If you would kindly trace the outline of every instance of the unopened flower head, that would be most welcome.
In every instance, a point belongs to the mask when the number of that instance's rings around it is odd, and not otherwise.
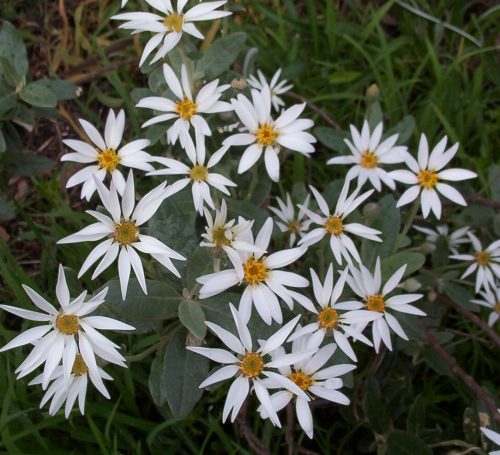
[[[269,84],[261,70],[257,70],[257,76],[251,75],[247,80],[248,84],[253,88],[262,91],[267,87],[269,87],[268,93],[270,93],[272,104],[276,112],[279,112],[285,105],[285,101],[279,96],[289,91],[293,86],[292,84],[288,84],[288,80],[284,79],[280,80],[282,70],[281,68],[276,71]]]
[[[435,247],[439,239],[440,238],[444,238],[451,253],[458,254],[459,246],[470,243],[470,240],[467,236],[468,231],[469,233],[470,228],[466,226],[458,229],[450,233],[449,226],[447,225],[438,225],[435,229],[417,226],[413,226],[414,229],[426,235],[426,242],[427,242]]]
[[[386,184],[390,189],[395,190],[395,184],[389,173],[384,169],[384,165],[401,163],[405,160],[406,146],[397,146],[398,134],[395,134],[382,141],[383,126],[381,121],[371,133],[370,128],[367,120],[365,120],[360,133],[353,125],[350,125],[352,142],[348,139],[344,139],[352,154],[352,155],[334,157],[328,160],[326,164],[348,164],[352,165],[347,174],[345,179],[350,180],[357,177],[359,186],[362,186],[366,181],[370,181],[371,185],[379,192],[382,188],[382,183]]]
[[[226,4],[227,0],[203,2],[184,12],[184,8],[188,0],[177,0],[175,9],[171,0],[145,0],[161,14],[145,12],[122,13],[111,17],[116,20],[125,21],[119,28],[132,30],[132,34],[147,32],[155,33],[149,40],[144,49],[139,65],[143,64],[153,51],[158,48],[157,52],[150,62],[151,64],[166,56],[180,41],[184,32],[200,40],[205,38],[196,27],[193,22],[218,19],[233,13],[216,9]]]
[[[397,202],[397,207],[405,205],[415,200],[420,196],[420,200],[423,217],[426,218],[432,210],[438,220],[441,216],[442,206],[439,194],[456,203],[463,206],[467,205],[462,195],[453,187],[442,181],[460,181],[477,177],[477,174],[471,171],[458,168],[442,170],[458,152],[458,143],[446,150],[447,136],[443,137],[430,153],[426,136],[422,133],[418,150],[418,160],[414,159],[410,153],[406,153],[405,161],[410,170],[397,170],[389,173],[390,177],[395,180],[412,186],[405,191]]]
[[[85,120],[79,119],[80,123],[91,143],[70,139],[63,140],[64,144],[75,151],[62,156],[60,161],[70,161],[87,164],[94,163],[76,172],[68,181],[66,185],[67,188],[82,184],[81,197],[89,200],[96,189],[95,178],[99,181],[103,181],[108,173],[109,173],[119,194],[123,194],[125,183],[125,178],[120,170],[121,166],[148,171],[154,170],[150,163],[154,157],[142,150],[150,145],[150,141],[145,139],[135,140],[121,147],[122,140],[125,123],[125,115],[122,109],[117,115],[110,109],[105,126],[104,139],[94,126]]]
[[[471,302],[488,308],[491,312],[488,318],[488,325],[491,327],[497,322],[500,317],[500,282],[496,282],[494,286],[490,288],[486,288],[484,291],[480,291],[479,294],[483,299],[475,299],[471,300]]]
[[[280,347],[286,340],[297,323],[300,315],[287,323],[268,339],[261,342],[259,348],[255,349],[251,335],[245,322],[231,303],[230,308],[237,331],[238,337],[214,323],[206,322],[206,324],[230,350],[222,349],[198,347],[187,347],[187,349],[202,355],[214,361],[225,365],[210,376],[200,384],[200,388],[237,376],[229,389],[223,412],[223,423],[227,418],[230,412],[233,423],[252,386],[257,397],[274,425],[280,426],[279,418],[271,405],[268,391],[262,383],[264,378],[270,378],[282,387],[308,401],[308,396],[293,381],[272,370],[286,365],[290,365],[314,354],[318,348],[290,355],[275,361],[265,358],[270,352]]]
[[[311,186],[310,188],[322,213],[319,215],[304,207],[299,205],[312,222],[321,226],[312,230],[299,241],[299,245],[307,246],[308,247],[315,244],[326,236],[329,237],[330,246],[333,254],[338,264],[342,264],[344,259],[349,265],[353,258],[358,262],[362,262],[354,243],[348,234],[352,234],[375,241],[381,241],[379,235],[381,232],[358,223],[346,223],[345,218],[352,212],[374,192],[370,190],[358,196],[361,187],[358,186],[352,194],[348,196],[350,182],[346,180],[340,194],[334,211],[331,213],[326,201],[318,191]]]
[[[268,208],[280,219],[276,223],[281,232],[288,233],[290,237],[289,240],[289,246],[292,247],[295,243],[298,237],[302,237],[307,231],[311,223],[311,219],[305,219],[305,213],[303,208],[300,208],[296,216],[295,209],[289,193],[286,193],[286,203],[278,197],[276,198],[279,208],[271,207]],[[308,208],[310,199],[309,194],[301,205],[301,207]]]
[[[240,237],[243,241],[255,247],[260,252],[253,252],[242,250],[238,251],[242,266],[233,261],[234,269],[225,270],[200,277],[196,280],[202,285],[200,289],[200,299],[205,299],[220,293],[238,284],[245,286],[239,305],[239,312],[243,321],[248,322],[251,316],[252,306],[254,306],[262,319],[270,326],[273,320],[281,324],[283,319],[278,296],[291,308],[294,300],[306,307],[312,307],[312,302],[306,297],[286,287],[304,287],[308,286],[308,280],[293,272],[278,270],[297,260],[306,251],[302,248],[295,248],[279,251],[269,255],[265,255],[269,245],[273,228],[273,219],[268,218],[254,240],[251,231]]]
[[[315,125],[312,120],[298,118],[305,108],[305,104],[295,105],[286,110],[275,120],[271,117],[271,97],[268,86],[261,91],[252,88],[252,101],[240,93],[231,103],[246,132],[235,134],[224,140],[223,144],[230,146],[247,146],[239,162],[238,173],[243,173],[252,167],[264,153],[265,167],[270,178],[274,181],[279,181],[280,171],[279,153],[282,148],[287,149],[301,153],[307,157],[315,151],[312,144],[317,141],[311,134],[305,131]]]
[[[382,279],[380,258],[377,259],[373,276],[370,271],[361,263],[359,269],[353,266],[349,266],[350,274],[347,278],[347,282],[356,295],[362,299],[365,309],[371,312],[382,314],[383,317],[374,320],[372,325],[373,343],[376,351],[378,352],[382,341],[386,345],[389,350],[392,350],[392,345],[390,333],[390,328],[403,339],[408,340],[408,338],[400,324],[392,312],[393,311],[422,316],[426,315],[423,311],[409,304],[421,298],[423,294],[405,294],[389,297],[389,294],[393,292],[403,278],[407,265],[401,267],[382,285]]]
[[[472,262],[461,277],[461,279],[465,278],[475,272],[476,272],[475,292],[477,293],[482,288],[486,289],[495,287],[496,280],[500,280],[500,240],[496,240],[486,248],[483,248],[481,241],[471,232],[467,233],[474,251],[473,254],[456,254],[449,257],[461,261]]]
[[[337,347],[333,342],[324,346],[315,353],[295,362],[291,365],[286,364],[278,368],[281,376],[289,378],[294,383],[312,400],[318,397],[326,400],[344,405],[348,405],[350,401],[348,397],[338,390],[343,386],[343,381],[339,377],[355,369],[356,365],[346,364],[339,364],[323,368],[333,355]],[[271,378],[264,380],[267,387],[283,389],[270,396],[271,405],[274,411],[278,412],[286,406],[295,397],[295,408],[298,422],[309,438],[313,439],[313,419],[309,404],[302,396],[298,396],[289,390],[285,389]],[[279,347],[272,352],[273,363],[292,356],[299,356],[303,353],[316,349],[319,345],[313,334],[299,337],[293,341],[291,354],[286,354],[284,347]],[[259,410],[262,418],[268,418],[269,414],[264,407],[260,405]]]
[[[34,348],[17,369],[18,378],[24,377],[41,365],[45,363],[44,370],[40,382],[45,389],[59,365],[62,361],[61,373],[67,381],[69,377],[78,351],[89,367],[89,373],[95,381],[100,382],[95,359],[96,355],[107,361],[125,367],[125,358],[116,350],[120,347],[95,330],[134,330],[134,327],[107,317],[99,316],[88,316],[104,302],[109,288],[104,289],[89,300],[85,300],[87,292],[83,292],[76,298],[71,300],[63,268],[60,264],[56,292],[57,299],[61,309],[57,309],[43,297],[28,286],[23,286],[30,299],[43,313],[1,304],[0,308],[25,319],[45,323],[27,330],[16,337],[0,349],[0,352],[17,347],[33,343]]]
[[[163,183],[146,194],[136,205],[135,200],[135,186],[132,172],[129,172],[121,204],[114,183],[108,191],[101,182],[96,181],[97,189],[104,207],[112,217],[96,211],[88,210],[87,213],[96,218],[97,222],[86,227],[76,233],[61,239],[58,243],[72,243],[105,240],[101,242],[92,250],[80,269],[78,276],[82,276],[94,263],[101,259],[92,276],[93,280],[118,259],[118,270],[123,301],[125,300],[130,274],[132,267],[143,291],[147,294],[146,282],[141,259],[137,251],[150,255],[175,275],[180,277],[179,273],[173,264],[171,259],[185,260],[185,258],[152,236],[146,235],[141,232],[143,226],[156,212],[164,200],[172,194],[172,188]]]

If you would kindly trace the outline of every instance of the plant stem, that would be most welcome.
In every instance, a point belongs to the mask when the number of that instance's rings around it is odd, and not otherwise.
[[[393,249],[392,253],[396,252],[400,244],[404,238],[407,234],[415,219],[420,206],[420,198],[417,198],[413,204],[407,218],[405,223],[401,232],[398,236]]]
[[[249,186],[248,193],[246,197],[247,200],[250,200],[256,188],[258,181],[258,166],[254,165],[252,169],[252,178]]]

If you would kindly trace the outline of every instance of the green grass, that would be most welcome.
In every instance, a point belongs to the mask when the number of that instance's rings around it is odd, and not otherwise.
[[[497,42],[500,29],[500,8],[490,1],[458,2],[453,0],[372,2],[325,0],[251,0],[235,2],[247,8],[246,13],[238,13],[238,22],[228,20],[229,32],[247,31],[249,47],[259,48],[255,64],[269,76],[281,65],[294,87],[293,91],[307,97],[346,129],[351,122],[359,127],[366,113],[366,89],[376,83],[386,126],[392,127],[408,114],[414,115],[417,127],[409,143],[414,151],[421,131],[434,142],[444,134],[461,144],[457,162],[479,174],[476,191],[488,198],[491,194],[487,184],[487,167],[498,161],[500,145],[500,67]],[[184,453],[188,454],[251,453],[235,425],[220,423],[225,388],[206,394],[189,417],[182,421],[173,418],[168,409],[156,409],[148,392],[149,359],[131,364],[129,370],[110,368],[114,381],[110,387],[112,399],[108,402],[90,390],[85,416],[74,414],[67,422],[61,414],[49,419],[47,412],[38,410],[40,391],[14,379],[13,372],[23,359],[21,350],[0,354],[0,453],[10,454],[151,454]],[[469,423],[462,417],[463,409],[476,407],[476,399],[454,374],[443,373],[439,360],[421,340],[415,348],[403,343],[375,369],[372,351],[361,352],[359,376],[349,408],[319,408],[315,410],[315,443],[301,440],[304,446],[319,453],[378,453],[373,428],[410,429],[428,443],[465,438]],[[65,193],[61,180],[69,168],[56,160],[57,150],[52,156],[55,166],[49,174],[27,179],[30,191],[16,202],[17,217],[4,225],[10,240],[0,240],[0,302],[29,308],[30,303],[21,287],[22,282],[53,296],[59,261],[76,271],[80,266],[80,259],[90,251],[90,245],[59,246],[54,242],[83,226],[88,216],[73,208],[79,200],[76,192]],[[54,1],[12,1],[2,14],[21,28],[31,50],[33,69],[38,76],[59,74],[74,78],[81,73],[76,66],[91,59],[91,70],[138,55],[131,40],[109,20],[119,2],[67,2],[69,18],[69,44],[63,48],[50,44],[62,41],[62,28]],[[131,97],[133,88],[147,85],[143,74],[127,64],[93,78],[82,86],[83,91],[78,102],[66,107],[74,119],[83,116],[96,123],[105,117],[99,103],[112,107],[123,106],[131,123],[131,134],[139,134],[140,122]],[[466,337],[453,339],[453,356],[483,385],[495,392],[494,377],[498,378],[498,353]],[[324,187],[337,176],[323,164],[333,153],[321,145],[306,167],[301,156],[286,163],[284,187],[289,190],[295,182],[312,182]],[[251,411],[248,424],[276,454],[285,452],[285,430],[274,429]],[[0,345],[13,337],[24,325],[2,313],[0,317]],[[470,336],[484,338],[477,328],[460,317],[448,315],[447,325]],[[95,289],[112,276],[111,272],[95,282],[84,276],[83,285]],[[141,337],[117,338],[126,350],[136,346]],[[0,195],[13,201],[17,188],[13,185],[0,189]],[[125,39],[130,44],[106,55],[104,49]],[[71,137],[77,137],[62,117],[58,122]],[[326,126],[316,115],[317,126]],[[296,441],[304,437],[297,430]]]

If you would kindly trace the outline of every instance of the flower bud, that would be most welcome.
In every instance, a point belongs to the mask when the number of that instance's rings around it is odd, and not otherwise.
[[[432,254],[435,250],[436,249],[436,245],[432,243],[428,242],[424,242],[421,246],[420,248],[422,253],[426,255],[428,254]]]

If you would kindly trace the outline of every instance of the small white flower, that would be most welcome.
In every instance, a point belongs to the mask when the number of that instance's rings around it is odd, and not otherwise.
[[[470,239],[466,236],[470,229],[469,227],[463,227],[450,233],[448,225],[440,225],[434,230],[430,228],[415,226],[413,226],[414,229],[426,235],[426,242],[427,242],[435,247],[438,240],[441,236],[445,238],[449,249],[453,254],[458,254],[459,247],[464,244],[470,243]]]
[[[297,216],[295,216],[295,210],[291,200],[291,196],[288,192],[286,195],[286,205],[278,196],[276,198],[279,208],[271,207],[268,208],[281,220],[276,222],[277,225],[282,232],[286,232],[290,234],[289,245],[291,248],[294,244],[298,236],[302,237],[309,228],[312,220],[305,219],[304,221],[305,213],[303,208],[299,208]],[[309,207],[310,195],[308,195],[301,206],[307,208]]]
[[[488,324],[491,328],[495,324],[500,317],[500,283],[496,283],[492,288],[486,288],[486,290],[479,293],[484,300],[475,299],[470,302],[483,306],[493,311],[489,314]]]
[[[362,127],[361,134],[352,124],[350,126],[352,142],[348,139],[344,139],[344,141],[352,152],[352,155],[335,157],[328,160],[326,164],[355,164],[349,170],[346,176],[347,181],[357,177],[359,186],[361,186],[368,180],[377,191],[381,191],[383,182],[391,189],[395,191],[395,184],[389,173],[383,169],[382,165],[391,164],[396,164],[405,161],[406,146],[395,146],[398,139],[398,134],[393,135],[381,142],[383,130],[383,122],[379,123],[374,130],[370,133],[370,128],[367,120],[365,120]]]
[[[291,341],[311,333],[315,334],[319,344],[329,332],[333,334],[335,342],[350,359],[356,362],[357,358],[349,342],[349,336],[368,345],[373,346],[370,340],[356,330],[356,325],[370,322],[381,317],[383,315],[361,309],[365,307],[362,303],[353,301],[337,302],[342,294],[347,276],[348,270],[344,270],[334,286],[332,265],[330,263],[323,286],[314,270],[310,269],[313,286],[313,290],[315,298],[320,307],[319,313],[314,307],[314,312],[317,316],[317,321],[306,325],[296,330],[289,339]]]
[[[246,324],[232,304],[229,304],[238,334],[238,337],[214,323],[206,322],[206,324],[234,354],[224,349],[197,347],[187,347],[187,349],[202,355],[214,361],[225,365],[210,376],[200,384],[200,388],[237,376],[230,387],[224,407],[222,420],[224,423],[231,411],[231,421],[233,423],[252,386],[260,402],[274,425],[280,427],[280,421],[271,404],[268,391],[262,384],[263,376],[270,378],[276,383],[307,401],[309,400],[306,394],[290,379],[271,370],[277,368],[288,365],[313,355],[317,349],[289,355],[276,360],[266,361],[264,357],[284,343],[297,323],[300,316],[296,317],[281,328],[267,340],[260,342],[260,348],[254,351],[252,338]]]
[[[389,278],[381,289],[382,284],[380,258],[377,259],[373,276],[366,267],[361,264],[359,269],[349,265],[350,274],[347,278],[347,282],[351,288],[357,295],[363,299],[364,305],[368,311],[377,313],[383,316],[375,320],[372,326],[373,342],[376,352],[378,352],[382,341],[390,351],[392,347],[390,332],[390,328],[403,339],[409,340],[398,321],[388,310],[390,310],[422,316],[427,316],[424,312],[417,308],[408,304],[421,298],[423,294],[406,294],[387,297],[399,284],[407,267],[407,264],[401,267]]]
[[[492,441],[492,442],[498,446],[500,446],[500,433],[494,431],[485,427],[480,427],[480,429],[486,437]],[[489,455],[500,455],[500,450],[495,450],[490,452],[489,451]],[[500,410],[497,411],[500,412]]]
[[[141,233],[139,228],[153,216],[163,201],[172,194],[171,186],[167,187],[165,182],[147,193],[136,205],[134,181],[132,172],[130,172],[126,183],[121,205],[113,182],[108,191],[101,182],[96,181],[98,193],[105,208],[112,217],[90,210],[86,211],[99,221],[84,228],[78,232],[56,242],[64,244],[100,240],[106,237],[104,241],[100,243],[92,250],[80,269],[78,277],[82,276],[97,260],[102,259],[92,275],[93,280],[111,265],[118,257],[118,268],[122,297],[125,300],[131,269],[133,269],[143,291],[147,294],[146,283],[141,259],[136,250],[150,255],[176,276],[181,277],[170,259],[185,260],[185,258],[155,238]]]
[[[128,0],[122,0],[121,5],[122,9],[128,2]]]
[[[250,243],[243,240],[244,236],[250,231],[253,225],[254,221],[240,218],[237,225],[235,219],[227,221],[227,208],[225,200],[222,200],[220,210],[216,210],[215,219],[213,219],[209,211],[205,208],[205,218],[208,223],[202,236],[206,241],[201,241],[200,246],[224,251],[235,268],[242,268],[243,266],[238,251],[245,251],[255,253],[265,253],[261,249]]]
[[[45,363],[41,381],[43,388],[46,388],[55,370],[62,360],[62,372],[65,378],[69,378],[75,356],[78,350],[90,367],[90,374],[99,381],[95,357],[96,355],[107,361],[125,367],[124,358],[116,349],[120,347],[95,330],[134,330],[134,327],[107,317],[99,316],[88,316],[104,302],[108,289],[106,288],[89,300],[85,301],[86,291],[82,293],[75,299],[71,300],[63,268],[60,264],[56,291],[56,295],[61,307],[58,311],[54,306],[32,289],[27,286],[23,285],[24,289],[33,303],[45,313],[42,313],[6,305],[0,305],[4,310],[28,320],[42,322],[46,324],[31,328],[20,334],[0,349],[0,352],[31,343],[34,347],[23,363],[17,368],[18,378],[24,377],[39,366]]]
[[[103,138],[96,128],[86,120],[80,119],[80,123],[92,144],[77,140],[69,139],[63,140],[64,144],[75,151],[61,156],[61,161],[69,161],[81,163],[97,163],[92,165],[85,167],[73,175],[66,184],[66,189],[83,183],[80,196],[89,200],[96,189],[94,177],[101,181],[107,176],[108,171],[120,195],[124,192],[125,180],[119,166],[129,167],[146,171],[152,171],[153,167],[149,162],[153,161],[153,157],[142,150],[150,145],[150,141],[145,139],[134,140],[120,148],[125,124],[125,115],[122,109],[116,117],[114,111],[110,110],[107,119]]]
[[[205,39],[193,23],[194,22],[217,19],[233,14],[228,11],[216,11],[216,9],[226,4],[227,0],[200,3],[184,13],[184,8],[188,0],[177,0],[177,9],[173,8],[171,0],[145,0],[162,15],[146,12],[121,13],[112,17],[112,19],[126,21],[118,28],[132,30],[132,34],[144,32],[151,32],[155,35],[146,43],[139,65],[140,67],[154,50],[159,47],[158,51],[151,61],[151,64],[166,56],[180,41],[184,32],[198,39]]]
[[[279,81],[282,71],[280,67],[273,76],[269,84],[268,83],[263,73],[259,69],[257,72],[258,78],[252,75],[247,79],[248,84],[253,88],[261,91],[265,89],[265,87],[269,87],[269,92],[273,106],[276,112],[279,112],[285,103],[279,95],[281,95],[293,88],[293,84],[288,84],[288,80],[284,79]]]
[[[199,296],[201,300],[220,293],[238,284],[245,286],[239,305],[239,312],[243,321],[248,322],[250,318],[253,304],[261,318],[270,326],[273,320],[281,324],[283,319],[278,297],[284,300],[287,305],[292,308],[294,300],[309,309],[314,308],[311,301],[306,297],[285,287],[305,287],[309,284],[307,279],[293,272],[278,270],[297,260],[306,251],[302,248],[294,248],[276,252],[268,256],[264,255],[268,248],[273,228],[273,219],[268,218],[259,232],[254,242],[251,231],[242,236],[242,240],[258,248],[260,252],[238,251],[243,266],[233,263],[234,269],[229,269],[199,277],[197,281],[202,285]]]
[[[426,136],[422,133],[418,150],[418,162],[410,153],[406,153],[406,163],[410,170],[395,170],[388,174],[395,180],[412,186],[405,191],[397,202],[397,207],[405,205],[420,197],[423,217],[426,218],[432,210],[438,220],[441,216],[442,206],[438,193],[455,203],[463,206],[467,205],[466,201],[456,189],[441,181],[459,181],[477,177],[476,173],[468,170],[456,168],[441,170],[448,164],[458,151],[458,143],[446,150],[447,136],[443,137],[430,153]]]
[[[234,110],[245,128],[246,132],[235,134],[224,140],[223,144],[230,146],[247,146],[239,162],[238,173],[243,173],[253,166],[259,159],[264,151],[264,157],[266,169],[269,176],[273,181],[279,181],[280,169],[279,151],[283,148],[298,152],[308,156],[315,151],[312,145],[317,140],[310,134],[305,131],[313,126],[314,122],[309,119],[298,119],[306,104],[297,104],[282,112],[280,116],[274,121],[271,115],[271,97],[268,86],[262,91],[251,89],[252,101],[240,93],[236,99],[231,100]]]
[[[74,357],[71,367],[70,375],[68,379],[65,378],[62,367],[57,367],[52,374],[50,378],[52,383],[46,392],[40,404],[40,408],[44,406],[49,400],[52,400],[49,409],[49,415],[55,415],[65,402],[65,417],[68,418],[75,402],[78,398],[78,403],[81,414],[84,415],[85,405],[85,400],[89,378],[102,395],[107,399],[111,398],[102,380],[112,380],[112,377],[99,367],[95,368],[96,373],[93,374],[81,354],[77,353]],[[30,382],[29,386],[43,383],[43,375],[39,375]]]
[[[288,364],[278,367],[281,375],[288,378],[310,397],[318,397],[326,400],[344,405],[350,404],[349,398],[338,390],[343,386],[343,381],[339,377],[355,369],[356,365],[346,364],[340,364],[323,368],[334,353],[337,347],[333,342],[321,348],[312,356],[307,357],[299,361],[294,362],[292,368]],[[290,356],[297,356],[304,352],[308,352],[313,348],[317,348],[318,344],[313,336],[303,336],[293,341],[291,354],[286,354],[284,347],[278,347],[272,354],[273,362],[277,362]],[[295,406],[297,418],[300,425],[309,438],[313,439],[313,418],[308,402],[301,396],[296,396]],[[275,413],[284,408],[296,395],[288,390],[280,390],[269,397]],[[265,379],[265,385],[269,388],[283,388],[271,379]],[[258,409],[262,418],[268,418],[269,414],[265,408],[261,406]]]
[[[181,68],[181,82],[177,77],[172,69],[168,64],[163,64],[163,74],[168,86],[176,98],[175,100],[160,96],[147,97],[140,100],[136,107],[152,109],[166,113],[153,117],[141,126],[145,127],[162,122],[177,119],[167,130],[167,142],[174,144],[179,140],[181,145],[189,155],[194,149],[194,143],[189,132],[192,125],[195,131],[195,136],[210,136],[212,132],[207,122],[200,114],[209,114],[232,111],[231,104],[219,100],[223,92],[229,88],[228,84],[218,86],[218,79],[203,86],[193,98],[188,74],[185,64]]]
[[[381,232],[372,228],[367,227],[359,223],[345,223],[345,218],[372,194],[374,190],[370,190],[358,196],[361,187],[358,186],[354,192],[348,197],[349,186],[350,182],[346,180],[340,194],[333,214],[331,215],[327,202],[316,189],[310,186],[310,188],[314,195],[322,214],[318,215],[305,207],[298,205],[314,223],[320,225],[321,227],[314,229],[304,236],[299,242],[299,246],[302,245],[308,247],[318,242],[325,236],[330,236],[330,246],[333,254],[338,264],[342,264],[344,258],[350,265],[352,256],[357,262],[362,262],[354,243],[348,234],[352,234],[375,241],[382,241],[378,236]]]
[[[233,187],[238,186],[233,182],[220,174],[211,172],[210,169],[217,165],[228,149],[224,147],[212,154],[205,167],[206,153],[204,136],[197,136],[195,155],[188,153],[192,166],[188,166],[180,161],[170,158],[158,157],[154,160],[167,167],[166,168],[150,172],[146,175],[182,175],[187,176],[175,182],[171,186],[171,195],[183,189],[191,183],[192,196],[195,209],[200,215],[204,215],[204,204],[206,203],[211,209],[215,210],[215,206],[210,191],[210,185],[230,197],[230,193],[227,187]]]
[[[452,259],[473,262],[466,270],[460,279],[462,279],[477,271],[476,277],[475,292],[477,293],[482,288],[487,289],[490,287],[495,287],[495,280],[500,278],[500,240],[497,240],[484,249],[479,239],[469,231],[467,234],[472,244],[474,250],[474,254],[458,254],[449,256]]]

